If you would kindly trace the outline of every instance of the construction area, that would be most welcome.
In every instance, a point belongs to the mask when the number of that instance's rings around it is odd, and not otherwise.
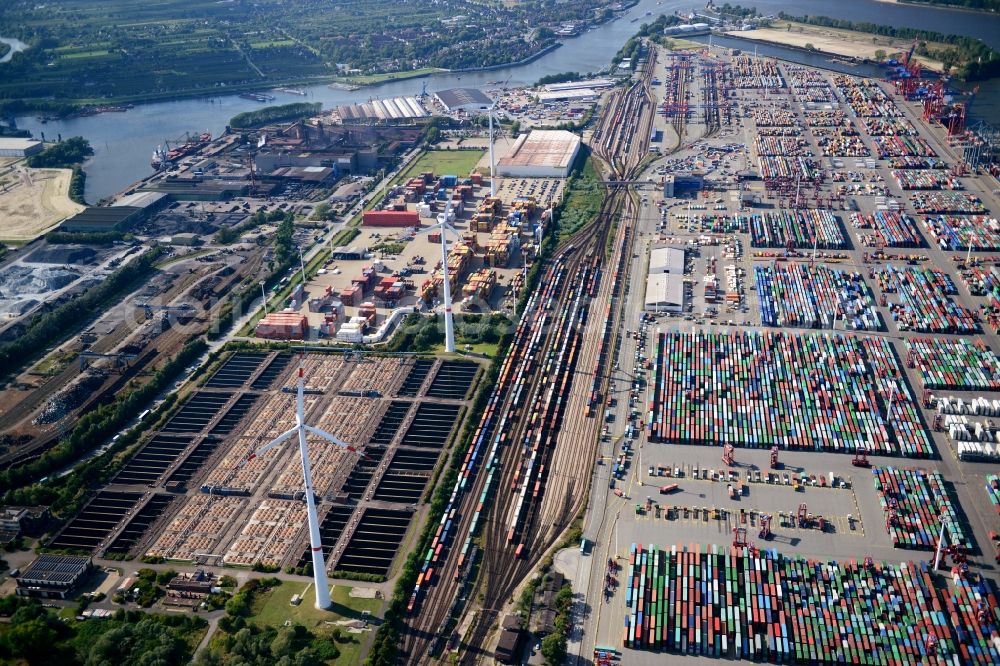
[[[287,445],[247,462],[249,455],[295,423],[293,396],[284,390],[296,370],[296,358],[287,353],[239,351],[229,354],[209,378],[187,396],[162,427],[150,436],[110,482],[50,543],[53,547],[84,550],[94,554],[141,555],[194,564],[242,567],[299,567],[307,564],[308,540],[300,457],[295,445]],[[306,421],[356,446],[363,458],[309,435],[309,455],[328,571],[336,577],[340,571],[391,577],[397,552],[415,537],[428,501],[429,483],[459,429],[481,369],[475,362],[404,356],[375,356],[333,353],[304,355]]]
[[[73,171],[66,169],[33,169],[21,166],[5,168],[0,167],[0,216],[4,221],[3,228],[0,232],[0,241],[15,242],[29,241],[51,230],[64,220],[83,210],[83,206],[72,201],[69,197],[69,189]]]

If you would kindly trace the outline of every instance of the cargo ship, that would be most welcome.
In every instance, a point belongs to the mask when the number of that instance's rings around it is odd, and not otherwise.
[[[279,92],[301,96],[307,96],[306,92],[302,90],[295,89],[283,87],[280,87],[275,89],[276,92]]]
[[[186,139],[184,143],[175,143],[174,147],[170,148],[168,143],[166,152],[159,144],[155,149],[151,158],[150,166],[155,170],[159,170],[168,164],[176,161],[194,152],[212,140],[212,136],[210,132],[203,132],[198,134],[196,139],[191,135],[186,135]]]

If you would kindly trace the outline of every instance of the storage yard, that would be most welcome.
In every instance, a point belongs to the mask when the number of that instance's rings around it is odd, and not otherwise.
[[[603,431],[581,546],[561,569],[592,607],[579,621],[584,638],[570,641],[570,653],[642,665],[689,655],[799,663],[996,663],[1000,623],[995,572],[1000,517],[994,468],[998,460],[994,401],[1000,399],[994,258],[995,182],[963,172],[943,126],[923,120],[920,103],[903,102],[892,86],[765,59],[704,55],[664,56],[656,65],[657,126],[680,137],[680,149],[653,161],[636,186],[640,207],[624,299],[623,335],[613,349],[608,393],[598,391],[593,412]],[[642,311],[651,248],[667,246],[685,251],[683,301],[676,313]],[[718,103],[704,102],[708,80],[716,82]],[[932,561],[944,528],[940,570]]]
[[[54,547],[80,549],[96,554],[145,555],[183,563],[237,566],[301,566],[307,542],[300,461],[295,446],[286,446],[244,465],[249,454],[294,424],[291,396],[281,390],[296,366],[290,353],[239,351],[229,355],[200,389],[191,393],[161,429],[148,440],[109,483],[51,542]],[[339,571],[391,576],[397,551],[414,534],[426,502],[425,491],[460,423],[480,370],[474,362],[407,357],[323,355],[308,354],[303,360],[307,387],[306,412],[312,424],[356,445],[367,457],[361,459],[310,436],[309,452],[329,570],[335,577]]]
[[[497,178],[496,196],[491,196],[489,179],[475,166],[469,173],[451,174],[420,169],[476,162],[482,153],[475,151],[430,151],[417,160],[378,198],[375,209],[364,213],[359,235],[345,248],[335,248],[331,258],[290,306],[289,323],[282,323],[278,331],[267,322],[257,327],[257,336],[299,339],[314,332],[345,341],[380,341],[394,320],[394,313],[435,308],[442,301],[441,231],[425,231],[444,216],[458,233],[447,232],[449,283],[457,312],[510,312],[520,292],[525,272],[531,267],[538,250],[537,228],[548,220],[548,208],[557,205],[563,195],[563,173],[580,142],[557,142],[562,167],[554,177]]]

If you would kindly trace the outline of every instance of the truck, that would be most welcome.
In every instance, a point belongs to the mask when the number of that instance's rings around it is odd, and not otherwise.
[[[674,492],[678,490],[678,484],[670,484],[662,486],[659,489],[660,494],[669,494]]]

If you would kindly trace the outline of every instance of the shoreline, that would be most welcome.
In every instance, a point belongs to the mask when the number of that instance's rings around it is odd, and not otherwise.
[[[871,59],[838,53],[817,48],[811,49],[770,39],[749,37],[736,33],[725,32],[727,33],[712,33],[718,36],[757,44],[784,48],[798,52],[846,60],[855,65],[868,64],[879,64]],[[778,59],[783,59],[779,56],[766,56]]]
[[[853,64],[870,64],[878,66],[883,65],[874,56],[858,52],[858,48],[852,48],[854,42],[845,42],[846,48],[839,50],[831,50],[827,44],[819,41],[821,36],[814,32],[810,33],[788,32],[789,36],[799,36],[800,40],[784,40],[775,35],[787,34],[782,31],[772,28],[766,28],[767,34],[759,34],[762,30],[720,32],[713,33],[719,36],[734,39],[738,39],[753,43],[790,49],[795,51],[846,60]],[[918,56],[917,59],[923,68],[938,75],[941,73],[940,64]],[[797,42],[803,39],[808,42],[811,36],[817,42],[812,49],[807,48]],[[867,36],[867,33],[844,31],[853,34]],[[825,40],[835,39],[835,35],[828,35]],[[894,50],[895,46],[888,46],[887,50]],[[831,28],[831,31],[840,30]]]
[[[922,8],[937,9],[949,11],[960,11],[968,13],[983,14],[993,16],[1000,14],[1000,12],[996,12],[985,9],[973,8],[950,4],[934,4],[912,0],[873,0],[883,4],[892,4],[918,8]]]
[[[459,74],[466,73],[472,73],[482,71],[492,71],[509,67],[516,67],[528,64],[549,53],[559,48],[563,45],[561,41],[557,41],[536,53],[521,60],[514,62],[473,68],[455,69],[445,70],[446,72]]]
[[[53,115],[46,109],[26,109],[17,116],[35,116],[54,121],[59,121],[101,113],[91,111],[96,107],[123,107],[127,105],[151,104],[202,98],[206,100],[214,98],[252,92],[272,91],[279,87],[305,87],[339,83],[360,88],[373,88],[387,83],[431,77],[436,74],[459,74],[491,71],[528,64],[557,49],[564,44],[559,40],[536,53],[518,61],[474,68],[454,69],[439,69],[435,71],[424,71],[412,70],[405,72],[392,73],[399,75],[379,81],[364,83],[338,76],[318,77],[302,80],[287,80],[241,86],[228,86],[224,89],[217,88],[179,91],[146,96],[133,96],[104,100],[98,103],[87,100],[59,100],[60,103],[79,107],[78,112],[64,116]],[[37,100],[47,103],[53,100]],[[32,100],[24,100],[30,105]]]

